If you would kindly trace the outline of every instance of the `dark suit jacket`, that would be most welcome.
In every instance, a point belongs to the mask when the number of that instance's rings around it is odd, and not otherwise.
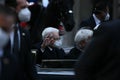
[[[10,48],[6,47],[5,49],[4,47],[4,51],[3,55],[0,60],[1,60],[2,71],[1,72],[0,80],[18,80],[19,79],[18,74],[19,70],[18,72],[19,68],[19,66],[18,62],[16,58],[16,55],[10,53]]]
[[[90,43],[83,54],[80,57],[78,62],[77,63],[75,70],[76,76],[78,80],[120,80],[120,76],[119,78],[120,72],[120,20],[115,20],[115,21],[104,23],[98,28],[93,37]]]
[[[44,59],[49,59],[47,60],[52,59],[64,59],[65,53],[63,49],[59,49],[54,47],[55,48],[51,48],[54,50],[51,51],[47,46],[44,51],[43,53],[40,48],[40,44],[39,43],[37,47],[38,51],[37,58],[37,63],[40,64],[42,63],[40,62]],[[60,67],[60,66],[55,64],[53,65],[52,65],[52,61],[50,65],[52,66],[49,67]],[[48,64],[48,66],[49,66],[49,65]]]
[[[20,49],[19,53],[16,53],[17,57],[18,55],[18,59],[20,66],[19,72],[20,78],[20,80],[38,80],[37,71],[36,70],[34,61],[33,57],[31,53],[31,41],[29,40],[31,40],[28,32],[20,27],[19,26],[20,34],[20,41],[21,41],[20,45]]]
[[[45,51],[42,55],[42,59],[64,59],[64,57],[65,53],[63,49],[53,48],[52,49],[54,50],[51,51],[47,46],[45,50]]]
[[[85,20],[80,23],[80,28],[84,27],[88,27],[93,30],[96,25],[95,21],[92,15],[89,19]]]
[[[75,47],[73,48],[72,48],[68,54],[66,56],[67,59],[77,59],[81,54],[83,52]]]
[[[63,49],[53,48],[52,47],[53,50],[52,51],[47,47],[46,47],[44,52],[43,53],[40,49],[38,54],[37,57],[37,63],[40,64],[42,63],[40,62],[44,59],[48,60],[59,59],[64,59],[65,53]],[[57,62],[52,61],[50,62],[43,62],[41,66],[44,67],[44,66],[48,68],[59,68],[63,67],[63,63],[61,61],[57,61]]]

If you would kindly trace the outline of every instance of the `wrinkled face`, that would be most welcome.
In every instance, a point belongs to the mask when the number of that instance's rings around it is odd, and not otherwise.
[[[85,40],[81,40],[83,41],[80,41],[78,45],[79,49],[84,49],[87,43]]]
[[[52,33],[51,40],[52,40],[50,45],[53,46],[55,42],[55,41],[60,39],[59,33],[57,32],[52,32],[51,35]]]
[[[17,4],[18,4],[16,8],[16,12],[18,13],[21,9],[28,7],[27,2],[26,0],[17,0]]]
[[[88,39],[80,41],[78,44],[78,46],[80,49],[84,49],[86,46],[90,41],[92,37],[93,36],[89,36]]]

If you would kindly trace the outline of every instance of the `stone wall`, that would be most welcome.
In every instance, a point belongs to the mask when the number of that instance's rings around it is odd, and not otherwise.
[[[113,19],[120,18],[120,0],[114,0],[113,5]]]

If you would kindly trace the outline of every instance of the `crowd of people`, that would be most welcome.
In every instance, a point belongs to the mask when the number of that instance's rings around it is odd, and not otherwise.
[[[36,64],[42,65],[41,64],[43,59],[50,60],[55,59],[59,60],[64,59],[73,59],[78,60],[78,61],[75,66],[75,74],[77,79],[80,80],[119,80],[120,66],[120,59],[119,61],[120,52],[119,47],[120,43],[119,26],[120,20],[113,21],[109,21],[110,19],[109,10],[109,6],[107,2],[105,1],[101,1],[95,4],[94,7],[92,16],[88,19],[84,21],[82,21],[80,25],[80,29],[77,32],[74,38],[74,46],[67,54],[62,47],[63,42],[62,41],[61,36],[64,35],[64,29],[62,26],[60,29],[56,28],[53,26],[47,26],[49,27],[43,29],[41,36],[42,36],[42,40],[41,40],[36,44],[32,44],[30,32],[29,34],[29,27],[22,27],[25,26],[29,26],[25,24],[30,21],[31,17],[31,12],[28,7],[33,4],[28,3],[26,0],[5,0],[4,4],[0,4],[0,80],[40,80],[38,77],[37,73]],[[48,67],[59,67],[63,65],[62,63],[49,63]],[[32,54],[32,48],[36,49],[37,50],[36,54],[36,58],[34,58],[34,54]],[[46,3],[44,7],[47,7]]]
[[[73,59],[77,59],[78,56],[85,46],[93,34],[92,30],[86,29],[80,29],[77,34],[75,40],[76,44],[76,48],[79,52],[78,51],[75,55],[72,53],[69,54],[71,55],[67,55],[61,46],[62,44],[62,42],[60,38],[64,33],[64,28],[61,27],[60,29],[54,28],[54,26],[50,27],[49,26],[42,31],[42,38],[41,42],[40,42],[35,45],[31,44],[31,38],[28,30],[30,29],[28,28],[24,28],[25,23],[30,21],[31,17],[31,12],[28,7],[29,7],[30,4],[25,0],[5,0],[5,2],[4,4],[0,4],[0,80],[39,80],[37,73],[36,66],[35,68],[36,64],[40,64],[41,65],[42,60],[45,59],[69,59],[69,58]],[[31,50],[32,50],[33,46],[37,49],[37,53],[36,57],[37,57],[35,61],[34,55]],[[61,66],[61,64],[49,64],[50,66],[55,67]],[[72,55],[74,56],[76,57],[72,57]]]

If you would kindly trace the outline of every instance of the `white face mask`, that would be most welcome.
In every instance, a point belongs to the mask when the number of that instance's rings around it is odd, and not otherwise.
[[[23,8],[25,9],[21,9],[21,10],[18,14],[19,20],[22,22],[26,22],[30,21],[31,15],[31,13],[29,9],[27,8]]]
[[[45,8],[48,6],[49,2],[49,0],[42,0],[42,3]]]
[[[54,46],[58,48],[61,48],[62,44],[62,40],[57,40],[56,42],[55,40]]]
[[[110,19],[110,14],[108,12],[105,18],[105,22],[106,21]]]
[[[0,48],[2,48],[6,45],[9,40],[9,35],[4,31],[0,28]]]

